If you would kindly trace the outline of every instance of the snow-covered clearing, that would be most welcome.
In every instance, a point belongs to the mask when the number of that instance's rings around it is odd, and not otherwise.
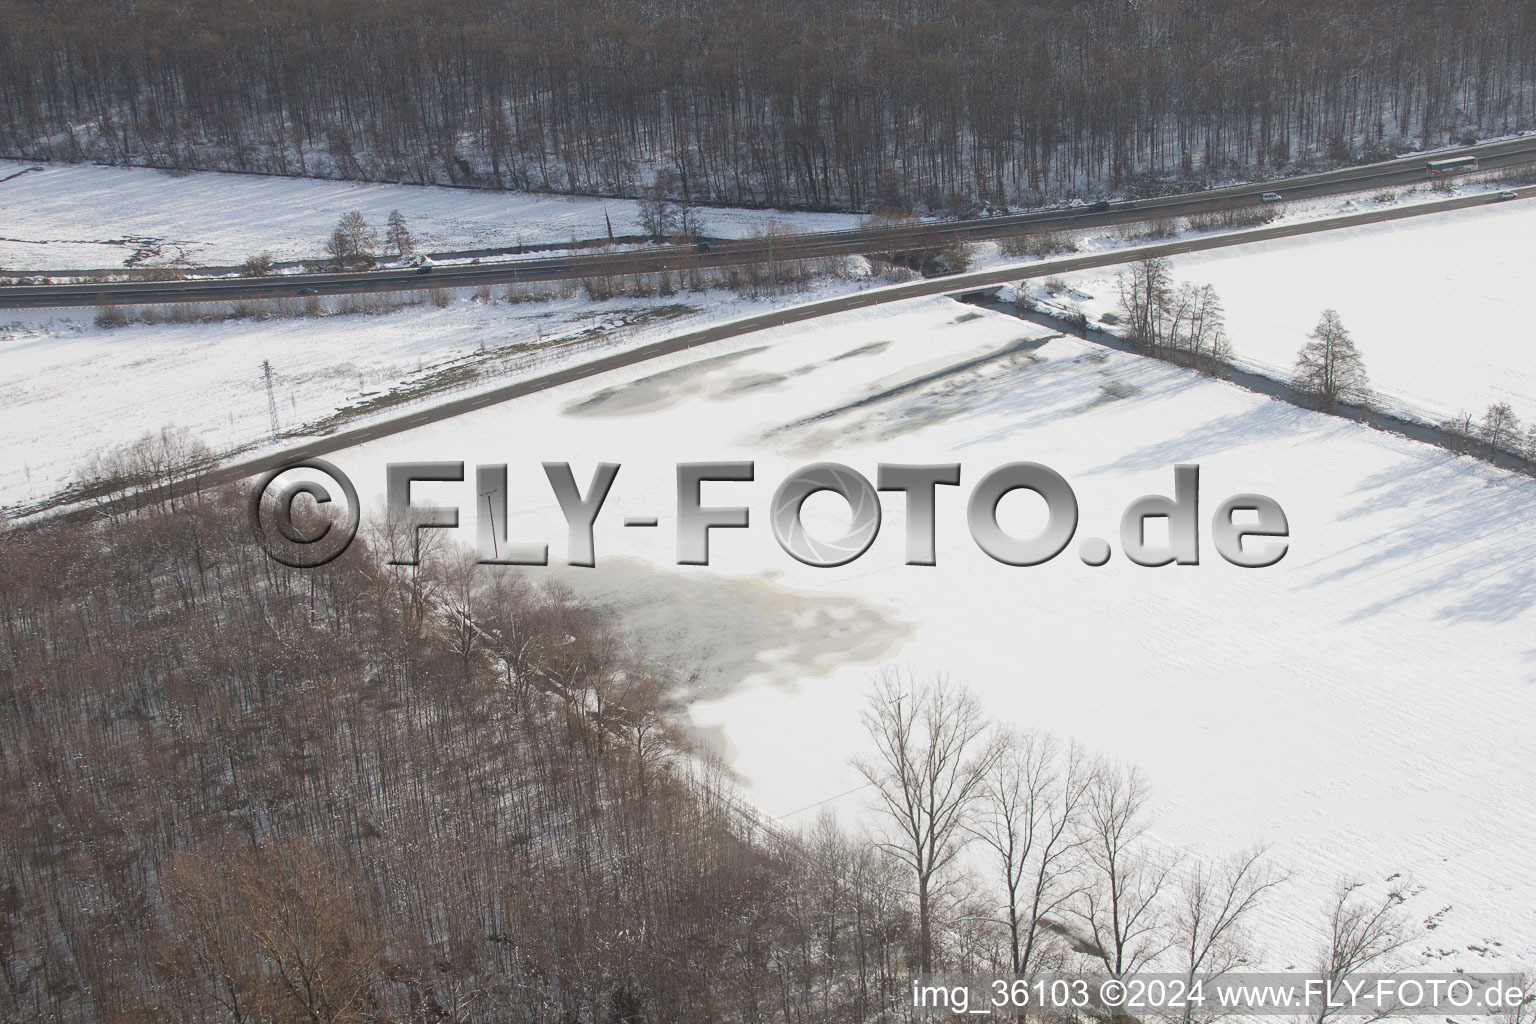
[[[725,752],[759,806],[798,825],[825,806],[856,815],[866,796],[846,760],[865,745],[857,720],[872,670],[889,661],[971,682],[1003,720],[1079,738],[1096,750],[1144,766],[1158,789],[1158,839],[1211,856],[1266,839],[1297,876],[1256,929],[1274,967],[1311,955],[1326,893],[1341,876],[1379,882],[1400,871],[1415,880],[1414,920],[1450,907],[1411,949],[1441,967],[1511,968],[1536,954],[1536,878],[1526,867],[1536,819],[1528,752],[1536,713],[1536,541],[1529,530],[1536,482],[1165,365],[1057,336],[1015,319],[932,298],[744,337],[403,434],[336,455],[376,517],[386,461],[449,460],[509,464],[512,539],[546,541],[558,566],[566,553],[566,528],[538,464],[569,460],[582,486],[598,460],[623,464],[598,523],[596,569],[550,569],[579,593],[614,603],[647,646],[684,676],[696,669],[694,720]],[[773,490],[793,467],[820,460],[842,461],[873,478],[878,462],[961,462],[962,487],[938,489],[938,566],[904,566],[905,511],[890,494],[878,540],[859,560],[834,570],[802,566],[776,546],[765,515]],[[1142,569],[1116,553],[1106,568],[1088,568],[1076,555],[1080,539],[1115,536],[1120,510],[1144,493],[1170,493],[1175,463],[1200,464],[1202,524],[1226,495],[1253,490],[1278,500],[1291,520],[1291,551],[1277,567],[1246,571],[1225,563],[1204,539],[1201,565]],[[1016,459],[1046,463],[1073,484],[1082,513],[1075,541],[1042,567],[1009,568],[982,555],[963,528],[965,497],[984,472]],[[705,505],[751,507],[751,528],[713,532],[710,567],[676,566],[675,463],[754,459],[755,482],[706,484]],[[416,501],[460,505],[470,541],[476,500],[472,468],[465,484],[417,484]],[[810,529],[834,535],[847,518],[838,499],[820,494],[805,504]],[[1033,500],[1016,493],[1001,505],[1002,524],[1022,536],[1039,525]],[[658,515],[656,530],[625,529],[627,515]]]
[[[1536,233],[1536,202],[1525,200],[1178,257],[1173,262],[1174,278],[1213,285],[1222,299],[1237,362],[1284,379],[1323,309],[1336,308],[1357,342],[1381,404],[1434,422],[1467,412],[1479,415],[1491,402],[1508,401],[1522,418],[1536,417],[1536,289],[1532,283],[1530,240]],[[1064,275],[1063,282],[1081,294],[1061,296],[1095,316],[1118,306],[1115,269]]]
[[[0,201],[0,268],[15,270],[77,270],[121,267],[138,253],[141,265],[236,265],[252,255],[266,251],[279,260],[322,257],[326,240],[342,213],[358,210],[381,235],[391,210],[404,214],[419,251],[442,251],[566,242],[606,237],[610,219],[615,235],[640,234],[639,204],[632,200],[565,197],[420,186],[357,183],[214,173],[171,174],[149,169],[59,164],[32,164],[0,160]],[[772,224],[794,231],[837,230],[858,227],[859,216],[711,208],[700,211],[704,232],[717,237],[745,237]]]

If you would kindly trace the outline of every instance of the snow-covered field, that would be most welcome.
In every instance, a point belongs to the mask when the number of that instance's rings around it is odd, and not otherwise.
[[[381,235],[391,210],[404,214],[419,252],[444,252],[558,243],[607,237],[610,225],[617,236],[643,233],[637,201],[200,172],[177,175],[150,169],[62,164],[33,164],[0,159],[0,270],[49,272],[166,265],[233,266],[262,251],[279,261],[323,257],[325,242],[341,213],[357,210]],[[864,218],[850,214],[707,208],[698,211],[705,235],[742,238],[770,227],[783,231],[827,231],[857,228]],[[1283,223],[1372,208],[1376,200],[1362,195],[1348,201],[1334,198],[1288,202],[1272,210]],[[1085,252],[1124,245],[1125,228],[1080,237]],[[1402,202],[1421,202],[1436,197],[1426,186],[1407,192]],[[1468,192],[1497,187],[1490,181],[1465,183]],[[982,246],[983,260],[995,246]]]
[[[189,429],[219,455],[273,443],[263,361],[271,364],[280,431],[312,430],[340,412],[354,419],[400,413],[405,404],[428,402],[596,357],[595,353],[633,346],[710,320],[762,311],[762,305],[719,292],[648,299],[619,299],[597,303],[578,297],[531,303],[479,302],[456,292],[443,309],[428,301],[390,313],[193,323],[135,324],[110,330],[97,327],[91,310],[22,314],[0,328],[0,507],[43,500],[77,479],[93,454],[169,426]]]
[[[1259,929],[1275,967],[1308,954],[1323,895],[1339,877],[1412,876],[1418,918],[1451,907],[1415,949],[1450,967],[1526,965],[1536,953],[1536,878],[1524,867],[1536,822],[1527,753],[1536,720],[1536,573],[1529,529],[1536,481],[1251,394],[1166,365],[1104,350],[1007,317],[932,298],[744,337],[469,415],[336,455],[376,515],[385,461],[431,459],[510,464],[513,537],[548,541],[558,564],[566,530],[538,463],[569,460],[583,484],[597,460],[624,464],[597,531],[598,569],[550,569],[578,592],[620,608],[641,640],[692,680],[694,723],[725,752],[757,804],[797,825],[824,805],[855,815],[866,800],[848,766],[870,673],[890,661],[970,681],[1003,719],[1077,737],[1098,751],[1143,766],[1158,788],[1158,838],[1211,856],[1267,838],[1297,878]],[[765,307],[715,294],[640,301],[428,305],[384,315],[97,329],[89,312],[10,315],[0,341],[0,504],[43,498],[65,483],[91,452],[168,424],[187,426],[221,451],[258,444],[270,426],[260,364],[271,361],[283,429],[474,367],[491,382]],[[1536,364],[1520,258],[1536,206],[1522,202],[1181,258],[1175,274],[1221,291],[1239,359],[1283,374],[1322,307],[1339,307],[1388,402],[1450,412],[1507,397],[1522,415],[1536,414]],[[429,245],[474,244],[518,221],[518,203],[571,205],[601,231],[603,203],[425,189],[85,168],[53,168],[0,183],[0,236],[19,236],[10,190],[82,174],[81,185],[53,192],[54,214],[23,210],[24,227],[98,239],[148,229],[197,240],[196,261],[238,260],[254,247],[309,254],[341,209],[403,210]],[[1047,566],[1008,569],[980,553],[963,528],[965,495],[986,470],[1019,459],[1049,464],[1073,483],[1082,512],[1077,538],[1115,537],[1120,509],[1143,493],[1171,493],[1175,463],[1200,463],[1203,531],[1221,498],[1247,490],[1273,496],[1290,515],[1292,550],[1276,568],[1240,571],[1203,546],[1201,566],[1141,569],[1117,554],[1103,569],[1084,565],[1074,544]],[[837,570],[804,567],[777,548],[765,518],[772,490],[793,467],[820,460],[843,461],[873,478],[877,462],[961,462],[962,488],[939,488],[939,566],[902,565],[903,508],[888,495],[880,538],[862,558]],[[707,485],[705,504],[751,506],[753,527],[713,534],[709,569],[675,565],[674,463],[754,459],[755,483]],[[1091,312],[1114,306],[1113,270],[1068,279]],[[419,486],[418,499],[459,503],[472,530],[473,483]],[[1036,523],[1023,495],[1002,503],[1003,524],[1023,534]],[[806,503],[809,524],[833,532],[838,502],[822,494]],[[432,216],[405,207],[409,195],[434,197],[445,242],[427,242]],[[312,193],[303,226],[266,211]],[[556,237],[594,233],[527,212]],[[1295,204],[1287,217],[1321,217],[1338,203]],[[624,529],[622,515],[658,515],[658,530]],[[72,213],[67,195],[91,182],[95,198]],[[1082,240],[1088,250],[1124,242],[1109,235]],[[806,300],[859,285],[823,284]]]
[[[641,233],[638,203],[632,200],[579,198],[419,186],[374,184],[208,173],[175,176],[158,170],[63,164],[32,164],[0,160],[0,190],[0,269],[45,271],[116,268],[140,253],[144,264],[236,265],[255,253],[268,252],[278,261],[323,256],[325,242],[341,213],[357,210],[381,233],[392,209],[403,213],[420,251],[465,250],[607,237],[609,219],[616,235]],[[744,237],[773,223],[791,231],[834,230],[858,227],[859,216],[709,208],[701,211],[704,233],[719,237]]]
[[[509,464],[512,539],[547,541],[557,566],[566,554],[565,526],[538,463],[569,460],[582,486],[598,460],[623,464],[596,529],[597,568],[550,570],[579,593],[614,604],[649,648],[686,675],[697,668],[692,717],[725,753],[759,806],[798,825],[823,805],[856,816],[867,799],[846,759],[864,746],[857,716],[876,666],[890,662],[969,681],[1003,720],[1053,731],[1145,768],[1158,789],[1157,839],[1212,856],[1265,839],[1297,876],[1256,929],[1276,968],[1311,954],[1326,892],[1342,877],[1379,882],[1400,871],[1414,879],[1414,920],[1450,907],[1410,950],[1443,967],[1511,968],[1536,954],[1536,879],[1526,866],[1536,818],[1528,751],[1536,718],[1536,541],[1528,529],[1536,482],[1158,363],[1102,349],[1001,315],[933,298],[746,337],[434,425],[335,455],[376,516],[386,461],[447,460]],[[938,489],[938,566],[904,566],[904,508],[889,494],[878,540],[860,559],[838,569],[807,568],[779,550],[767,523],[767,501],[791,468],[820,460],[840,461],[873,478],[878,462],[961,462],[962,487]],[[1076,540],[1054,562],[1012,569],[982,555],[962,526],[966,495],[985,471],[1017,459],[1045,463],[1071,481],[1082,511]],[[1079,540],[1115,536],[1121,509],[1142,494],[1170,492],[1175,463],[1201,466],[1202,564],[1141,569],[1117,553],[1103,569],[1078,559]],[[751,528],[713,532],[710,567],[676,566],[675,462],[754,459],[755,482],[706,484],[704,504],[751,507]],[[1240,570],[1215,555],[1205,524],[1223,497],[1251,490],[1275,498],[1290,516],[1291,551],[1275,568]],[[462,507],[465,541],[473,539],[474,473],[464,484],[417,484],[415,500]],[[847,519],[837,499],[820,494],[805,504],[811,530],[833,535]],[[1002,524],[1022,536],[1039,524],[1031,498],[1016,493],[1001,504]],[[658,530],[625,529],[628,515],[658,515]]]
[[[1388,223],[1178,257],[1173,262],[1174,278],[1213,285],[1223,301],[1236,360],[1271,375],[1285,377],[1323,309],[1337,308],[1360,349],[1381,403],[1438,421],[1465,411],[1478,415],[1492,402],[1507,401],[1522,418],[1536,417],[1536,288],[1532,284],[1531,239],[1536,236],[1536,201],[1522,200]],[[1064,276],[1065,283],[1094,298],[1077,303],[1095,316],[1118,305],[1113,269]]]
[[[424,390],[473,368],[480,388],[603,348],[641,343],[667,332],[768,308],[717,292],[594,304],[579,298],[519,305],[473,303],[461,292],[445,310],[427,305],[383,315],[97,328],[92,310],[7,313],[0,320],[0,429],[9,442],[0,453],[0,507],[43,499],[70,482],[94,452],[168,425],[188,427],[218,452],[247,449],[271,437],[261,363],[273,365],[281,429],[287,432],[366,405],[384,394]],[[1323,304],[1337,304],[1360,340],[1376,383],[1388,403],[1448,415],[1510,394],[1518,413],[1536,413],[1536,379],[1526,333],[1530,306],[1519,271],[1520,240],[1536,219],[1536,205],[1522,202],[1184,257],[1177,264],[1179,277],[1215,281],[1227,305],[1238,359],[1281,377]],[[214,175],[174,178],[151,171],[87,167],[48,170],[147,178],[173,191],[227,182],[232,202],[267,188],[335,190],[397,188]],[[1113,269],[1069,276],[1062,300],[1098,313],[1117,304]],[[1368,207],[1372,200],[1321,200],[1286,205],[1286,219],[1307,220]],[[810,293],[783,295],[775,304],[806,301],[869,285],[866,268],[854,267],[855,279],[818,282]],[[1077,235],[1081,252],[1125,247],[1131,229],[1102,229]],[[409,193],[445,194],[443,203],[477,203],[488,194],[399,186]],[[989,243],[976,247],[976,268],[1016,263]],[[559,342],[567,351],[537,358],[521,347]],[[1,190],[43,175],[29,174],[0,185]]]

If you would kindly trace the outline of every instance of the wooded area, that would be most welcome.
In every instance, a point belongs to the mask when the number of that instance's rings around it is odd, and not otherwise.
[[[688,201],[814,208],[972,210],[983,204],[1025,204],[1076,193],[1147,193],[1233,175],[1269,174],[1387,155],[1414,147],[1530,129],[1536,122],[1536,3],[1531,0],[1390,0],[1372,5],[1313,0],[1055,0],[1023,6],[996,0],[663,0],[642,5],[586,0],[0,0],[0,152],[10,156],[637,196],[653,193],[657,180]]]
[[[426,550],[421,567],[384,566],[406,535],[378,526],[322,569],[291,571],[270,560],[251,537],[247,499],[232,490],[184,493],[162,505],[104,496],[98,521],[0,532],[0,1021],[453,1024],[523,1021],[555,1024],[896,1022],[909,1019],[911,977],[924,969],[1015,973],[1084,968],[1120,976],[1151,964],[1189,976],[1259,962],[1249,913],[1287,878],[1259,846],[1215,861],[1152,841],[1144,775],[1074,744],[994,721],[962,682],[887,670],[866,705],[870,826],[849,832],[829,813],[791,824],[767,820],[734,796],[728,772],[688,736],[674,678],[639,658],[616,623],[562,593],[448,547]],[[1320,912],[1316,969],[1338,979],[1384,960],[1410,939],[1399,891],[1375,892],[1348,881]],[[178,479],[202,456],[170,432],[107,460],[147,479]],[[1368,957],[1352,924],[1364,916],[1374,922]]]
[[[251,540],[246,502],[227,491],[121,513],[103,524],[0,534],[0,1020],[313,1022],[863,1020],[898,998],[910,935],[905,897],[878,853],[825,826],[808,839],[765,827],[700,756],[688,755],[665,676],[636,660],[613,625],[562,595],[451,557],[423,571],[383,569],[363,539],[326,568],[296,573],[271,562]]]

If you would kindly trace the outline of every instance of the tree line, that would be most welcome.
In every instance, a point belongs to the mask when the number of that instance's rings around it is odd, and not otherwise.
[[[1211,285],[1173,284],[1172,263],[1162,256],[1138,261],[1116,275],[1122,335],[1141,353],[1220,376],[1231,367],[1232,349],[1220,300]],[[1297,356],[1288,380],[1282,381],[1321,410],[1334,413],[1344,408],[1367,411],[1379,401],[1372,389],[1362,353],[1336,309],[1324,309]],[[1536,467],[1536,422],[1524,423],[1509,401],[1491,402],[1480,417],[1467,411],[1434,424],[1452,449],[1506,465],[1510,456]],[[1080,317],[1080,326],[1086,328],[1086,317]]]
[[[638,6],[607,0],[317,0],[0,0],[0,151],[10,156],[632,196],[666,194],[692,202],[828,209],[914,208],[967,211],[988,204],[1024,204],[1082,192],[1150,192],[1222,178],[1314,167],[1532,128],[1536,90],[1536,3],[1531,0],[1397,0],[1367,5],[1305,0],[1052,0],[1023,6],[996,0],[666,0]]]
[[[991,720],[968,686],[943,676],[887,670],[877,680],[863,717],[875,751],[857,762],[883,816],[872,840],[906,872],[916,912],[916,969],[962,970],[1029,978],[1048,972],[1090,972],[1120,980],[1150,969],[1181,977],[1192,990],[1197,979],[1255,967],[1271,955],[1254,926],[1255,913],[1291,880],[1262,844],[1213,858],[1157,842],[1152,833],[1151,790],[1144,772],[1038,730],[1020,729]],[[1282,952],[1295,969],[1311,971],[1340,988],[1356,973],[1394,963],[1414,936],[1404,909],[1412,886],[1395,876],[1385,888],[1342,880],[1324,904],[1315,948]],[[1206,1021],[1220,1016],[1190,1005],[1169,1020]],[[1324,1006],[1313,1018],[1321,1024],[1339,1011]],[[1124,1019],[1105,1011],[1101,1019]]]

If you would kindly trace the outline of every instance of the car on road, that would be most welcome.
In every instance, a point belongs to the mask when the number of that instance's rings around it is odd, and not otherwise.
[[[1498,193],[1498,200],[1514,200],[1520,198],[1519,193],[1513,190],[1503,190]]]
[[[1277,202],[1282,201],[1282,194],[1275,192],[1265,192],[1261,194],[1260,198],[1262,202]]]
[[[297,290],[296,295],[300,297],[313,296],[317,294],[317,292],[314,288],[304,287]]]
[[[1091,209],[1095,211],[1106,211],[1110,209],[1112,205],[1110,201],[1106,199],[1103,199],[1093,203]]]

